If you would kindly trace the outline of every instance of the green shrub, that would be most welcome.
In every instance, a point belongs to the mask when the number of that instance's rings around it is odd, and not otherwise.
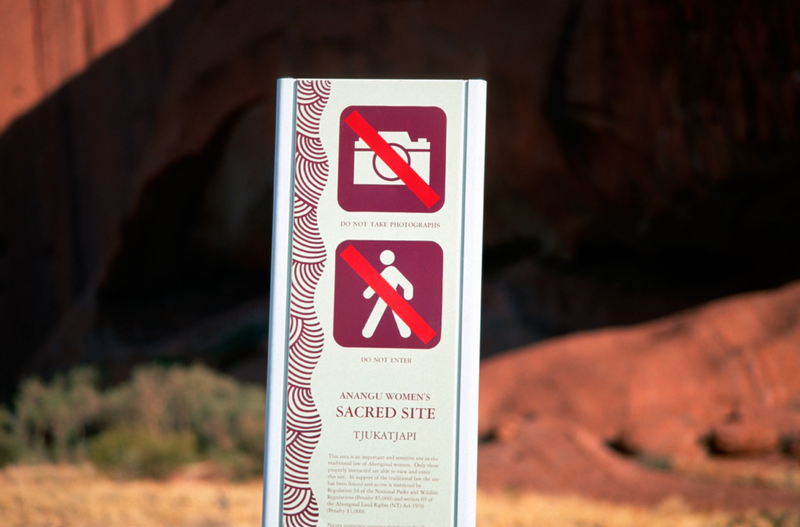
[[[637,460],[645,467],[659,471],[672,471],[674,464],[671,458],[667,455],[647,454],[642,454],[637,456]]]
[[[81,457],[85,449],[86,430],[99,416],[102,400],[96,388],[97,373],[93,368],[79,367],[70,371],[67,375],[59,374],[48,384],[35,377],[22,382],[16,401],[17,418],[15,424],[17,441],[28,453],[56,461],[74,460]]]
[[[222,469],[222,473],[230,480],[244,480],[262,475],[263,473],[263,459],[246,453],[239,450],[231,450],[227,451],[213,451],[209,453],[209,458],[217,464]]]
[[[155,435],[171,432],[190,432],[197,438],[199,450],[205,454],[214,451],[232,451],[239,450],[255,457],[263,457],[264,430],[266,406],[265,393],[262,387],[242,384],[231,378],[217,373],[202,365],[196,365],[189,367],[178,367],[146,366],[135,369],[130,382],[107,392],[103,415],[103,424],[109,428],[131,426],[143,428]]]
[[[90,368],[77,368],[66,374],[57,374],[49,384],[37,378],[26,379],[21,385],[16,401],[17,417],[0,415],[0,465],[17,460],[20,456],[58,461],[75,461],[87,455],[102,469],[122,477],[162,477],[175,468],[198,457],[213,459],[236,479],[259,474],[263,465],[266,400],[264,387],[243,384],[199,364],[190,367],[149,365],[135,369],[130,380],[102,393],[96,388],[97,372]],[[86,439],[90,432],[97,434],[90,440]]]
[[[116,428],[105,432],[92,439],[89,446],[89,457],[98,468],[111,474],[116,477],[125,479],[138,477],[163,478],[179,467],[193,461],[197,458],[196,440],[192,434],[187,432],[155,435],[142,428]]]
[[[19,460],[21,456],[22,449],[16,437],[9,435],[0,435],[0,469]]]
[[[0,408],[0,468],[15,462],[20,458],[22,450],[18,438],[13,435],[13,416],[4,408]]]

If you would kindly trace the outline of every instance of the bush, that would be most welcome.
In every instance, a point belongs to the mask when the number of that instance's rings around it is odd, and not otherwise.
[[[96,388],[97,373],[93,368],[81,367],[71,370],[67,375],[57,374],[49,385],[36,378],[28,379],[22,383],[16,402],[17,417],[15,425],[17,441],[28,453],[38,457],[45,457],[55,461],[75,460],[81,457],[85,450],[86,430],[98,418],[101,407],[101,397]]]
[[[189,367],[175,367],[147,366],[135,369],[131,381],[107,393],[104,411],[104,424],[109,428],[128,426],[140,427],[155,435],[173,432],[190,432],[196,437],[201,453],[239,451],[260,459],[264,453],[264,432],[266,407],[265,392],[263,388],[239,383],[233,379],[217,373],[200,364]]]
[[[209,454],[209,458],[221,468],[223,473],[227,479],[234,480],[244,480],[263,475],[263,458],[258,458],[254,456],[238,450],[232,451],[213,451]]]
[[[4,408],[0,408],[0,468],[15,462],[20,458],[22,449],[20,444],[18,438],[13,435],[13,416]]]
[[[264,387],[243,384],[200,365],[167,367],[151,365],[135,368],[131,380],[102,393],[96,387],[97,373],[91,368],[77,368],[64,375],[56,375],[49,384],[35,377],[22,382],[16,401],[17,418],[0,416],[0,465],[17,460],[22,456],[59,461],[76,461],[88,455],[102,469],[122,477],[162,477],[175,468],[199,457],[212,459],[236,479],[260,473],[263,465],[266,400]],[[90,432],[98,435],[88,441]]]
[[[90,459],[98,468],[111,474],[116,477],[125,479],[138,477],[163,478],[180,466],[194,461],[197,457],[196,439],[189,432],[154,435],[142,428],[129,429],[117,428],[102,433],[90,442],[89,451]]]

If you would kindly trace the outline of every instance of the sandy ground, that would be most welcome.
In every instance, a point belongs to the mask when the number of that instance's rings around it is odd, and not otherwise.
[[[260,480],[238,483],[221,480],[206,480],[183,477],[167,481],[116,481],[97,473],[91,466],[51,465],[17,465],[0,470],[0,526],[55,526],[64,527],[169,526],[214,527],[259,526],[261,519],[262,484]],[[800,514],[771,517],[754,512],[745,514],[693,511],[678,499],[668,500],[654,509],[596,502],[576,497],[548,496],[537,494],[493,494],[478,492],[478,527],[512,527],[535,526],[564,527],[727,527],[749,526],[800,527]]]

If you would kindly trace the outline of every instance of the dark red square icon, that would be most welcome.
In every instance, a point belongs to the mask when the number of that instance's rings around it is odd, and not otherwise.
[[[443,257],[442,248],[433,241],[346,240],[337,247],[335,263],[334,308],[333,332],[335,341],[343,347],[375,348],[430,349],[439,343],[441,334]]]
[[[443,110],[437,107],[375,106],[350,106],[343,111],[340,117],[338,187],[338,201],[343,210],[352,211],[427,213],[440,210],[445,200],[446,116]]]

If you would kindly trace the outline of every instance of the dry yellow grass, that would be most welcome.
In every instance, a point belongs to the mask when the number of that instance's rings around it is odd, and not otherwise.
[[[679,498],[672,499],[655,508],[650,508],[619,505],[597,502],[577,497],[547,496],[538,494],[512,495],[492,495],[479,492],[477,510],[478,526],[485,527],[715,527],[726,527],[735,524],[734,514],[718,512],[713,513],[692,511]]]
[[[224,481],[178,481],[174,482],[136,481],[121,482],[99,475],[89,466],[78,467],[66,465],[10,466],[0,473],[0,526],[114,527],[147,526],[205,526],[259,526],[261,518],[261,482],[235,483]]]
[[[228,527],[261,525],[261,480],[242,483],[223,481],[116,481],[99,474],[90,466],[52,465],[19,465],[0,470],[0,526],[116,527],[123,526]],[[636,507],[601,503],[575,497],[554,497],[532,494],[491,494],[479,492],[477,505],[478,527],[712,527],[800,525],[800,518],[786,518],[779,524],[754,514],[741,516],[720,512],[711,513],[692,511],[675,498],[655,508]]]

